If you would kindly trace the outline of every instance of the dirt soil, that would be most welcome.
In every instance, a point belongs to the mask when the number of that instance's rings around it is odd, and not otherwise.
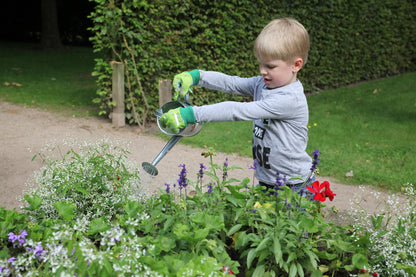
[[[64,139],[75,138],[80,141],[94,142],[103,138],[120,141],[129,144],[128,149],[132,154],[128,158],[136,163],[140,169],[142,162],[152,162],[167,142],[151,134],[158,130],[154,127],[142,132],[137,126],[129,126],[117,129],[113,127],[110,120],[99,118],[75,118],[47,112],[36,109],[19,106],[4,102],[0,102],[0,205],[9,209],[18,208],[22,205],[18,201],[26,187],[26,182],[33,177],[33,172],[41,168],[43,164],[39,158],[32,161],[32,157],[48,143],[61,144],[64,149]],[[152,178],[147,174],[146,189],[150,192],[157,191],[167,183],[174,184],[178,178],[179,170],[178,164],[185,164],[188,171],[188,177],[194,180],[199,169],[200,163],[208,164],[209,160],[201,156],[203,149],[186,146],[179,143],[156,165],[159,170],[159,175]],[[326,201],[328,214],[333,205],[343,214],[351,208],[350,199],[357,193],[364,194],[356,185],[345,185],[332,178],[320,176],[316,179],[320,181],[329,180],[332,189],[337,195],[333,202]],[[241,180],[246,177],[252,179],[253,173],[249,168],[253,162],[251,158],[243,157],[233,154],[217,153],[214,162],[221,165],[228,156],[229,165],[236,165],[242,167],[242,170],[232,170],[228,176]],[[368,187],[364,190],[369,194],[362,195],[364,201],[363,205],[369,212],[373,212],[377,209],[377,205],[370,193],[372,189]]]

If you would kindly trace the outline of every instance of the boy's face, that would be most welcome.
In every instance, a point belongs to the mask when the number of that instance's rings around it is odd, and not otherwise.
[[[275,60],[259,61],[259,65],[260,73],[263,77],[267,88],[272,89],[284,86],[289,84],[295,81],[298,72],[302,66],[302,59],[297,59],[293,62],[286,62],[282,60],[277,59]]]

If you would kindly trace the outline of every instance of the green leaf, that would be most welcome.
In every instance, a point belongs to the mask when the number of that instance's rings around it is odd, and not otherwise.
[[[296,266],[297,266],[297,270],[298,274],[300,277],[304,277],[304,272],[301,264],[299,263],[297,263]]]
[[[75,213],[76,205],[72,203],[64,201],[60,201],[53,204],[53,205],[57,210],[59,215],[61,215],[65,220],[70,221],[75,215]]]
[[[87,232],[88,235],[91,235],[106,231],[107,230],[111,227],[108,225],[103,217],[101,217],[91,221],[90,224],[89,228]]]
[[[243,225],[241,224],[237,224],[233,226],[227,233],[228,236],[230,236],[234,234],[236,232],[240,230]]]
[[[277,234],[274,238],[273,245],[273,255],[274,253],[276,263],[280,265],[283,261],[282,257],[283,255],[279,238],[278,239]]]
[[[27,208],[30,210],[35,210],[39,209],[43,201],[39,196],[35,195],[32,197],[30,197],[30,195],[25,194],[27,195],[24,195],[24,199],[28,202],[30,206]]]
[[[210,231],[210,229],[209,228],[205,228],[203,229],[199,229],[195,231],[194,239],[197,241],[205,239],[208,235]]]
[[[416,274],[416,266],[409,265],[398,263],[397,262],[396,267],[399,269],[401,269],[408,273],[412,274]]]
[[[322,277],[323,275],[323,274],[319,269],[315,269],[317,270],[314,270],[310,276],[311,277]]]
[[[255,249],[251,249],[248,253],[247,258],[247,266],[248,270],[250,268],[253,261],[256,257],[256,251]]]
[[[364,266],[368,264],[368,259],[363,254],[357,253],[358,254],[354,254],[352,258],[352,263],[356,268],[361,269],[359,268],[364,268]]]
[[[263,277],[265,272],[265,267],[264,265],[261,265],[257,266],[252,275],[254,277]]]
[[[268,244],[271,239],[271,237],[270,236],[266,236],[259,244],[256,249],[256,252],[260,252],[261,251],[267,247],[268,247]]]
[[[296,277],[297,275],[297,265],[296,263],[292,263],[290,267],[289,273],[289,277]]]

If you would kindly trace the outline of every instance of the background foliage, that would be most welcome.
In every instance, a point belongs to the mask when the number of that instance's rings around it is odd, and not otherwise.
[[[286,16],[297,18],[309,31],[311,39],[311,48],[308,63],[299,74],[307,93],[338,87],[364,80],[369,80],[415,70],[416,26],[416,7],[413,1],[406,0],[390,1],[362,0],[328,1],[314,1],[307,6],[300,1],[263,1],[241,0],[213,1],[188,1],[158,0],[150,1],[124,0],[89,0],[95,3],[95,9],[90,16],[93,23],[91,41],[100,58],[96,60],[95,74],[98,78],[98,98],[94,101],[100,104],[101,114],[108,114],[113,104],[111,97],[111,69],[109,62],[114,60],[123,62],[127,66],[126,79],[126,110],[127,118],[130,123],[138,120],[140,125],[150,118],[149,111],[158,108],[158,79],[172,79],[174,75],[182,71],[197,68],[205,70],[214,70],[233,75],[249,76],[258,75],[257,63],[252,51],[254,40],[263,27],[272,19]],[[239,99],[217,92],[210,92],[197,88],[192,100],[195,105],[221,101]]]

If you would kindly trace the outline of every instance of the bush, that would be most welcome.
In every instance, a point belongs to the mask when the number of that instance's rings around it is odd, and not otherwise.
[[[95,51],[99,53],[100,58],[96,60],[94,75],[98,76],[98,98],[94,101],[100,105],[101,114],[109,115],[114,104],[111,98],[111,72],[110,61],[115,60],[124,63],[126,67],[126,116],[129,123],[137,121],[140,125],[151,119],[151,111],[158,109],[158,79],[172,79],[174,75],[185,70],[198,69],[222,71],[231,75],[253,76],[258,74],[258,67],[252,49],[255,38],[264,26],[271,20],[278,17],[289,16],[298,19],[309,31],[312,43],[308,63],[300,73],[300,77],[308,93],[341,86],[360,81],[384,77],[415,70],[415,27],[416,9],[412,1],[405,0],[395,1],[327,1],[306,5],[301,1],[284,1],[278,2],[241,0],[215,1],[183,1],[179,2],[170,0],[136,1],[91,0],[95,3],[95,8],[90,17],[94,24],[90,31],[94,34],[91,38]],[[193,100],[194,104],[199,105],[226,100],[243,100],[245,99],[216,92],[209,92],[203,89],[195,89]],[[267,6],[267,12],[259,13]]]
[[[35,156],[42,158],[48,164],[40,170],[35,172],[35,179],[28,185],[32,188],[27,191],[24,197],[28,204],[24,208],[32,218],[56,218],[61,214],[66,219],[70,218],[74,219],[85,218],[89,221],[99,218],[105,218],[109,223],[116,215],[122,211],[124,203],[129,199],[138,201],[146,199],[146,195],[140,188],[140,180],[137,169],[134,164],[127,161],[127,151],[111,142],[106,138],[95,143],[88,143],[80,144],[75,141],[66,142],[70,148],[62,157],[56,159],[51,156],[60,150],[52,146]]]

